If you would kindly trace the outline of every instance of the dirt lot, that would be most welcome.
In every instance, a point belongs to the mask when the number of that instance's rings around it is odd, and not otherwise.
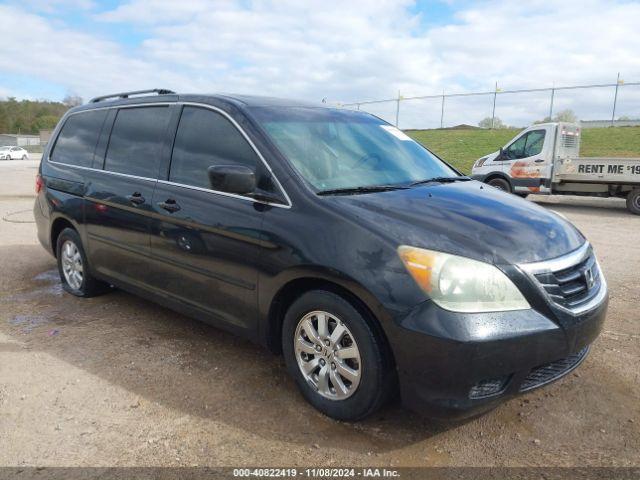
[[[322,416],[305,403],[285,373],[283,360],[247,342],[120,291],[84,301],[62,293],[52,257],[37,244],[31,211],[36,162],[0,162],[0,461],[0,465],[121,466],[243,466],[247,465],[352,466],[492,465],[533,466],[640,465],[640,218],[627,213],[620,201],[543,197],[535,200],[569,217],[592,240],[610,285],[611,301],[606,327],[584,364],[574,373],[548,387],[513,400],[479,418],[461,424],[435,424],[392,405],[373,418],[358,424],[339,423]]]

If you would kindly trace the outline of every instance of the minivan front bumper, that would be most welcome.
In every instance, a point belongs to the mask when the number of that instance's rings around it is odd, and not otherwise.
[[[419,305],[398,321],[389,338],[395,357],[403,404],[408,408],[429,417],[438,418],[467,418],[492,408],[505,399],[547,384],[565,375],[578,366],[587,355],[589,346],[599,334],[606,315],[608,300],[605,281],[602,286],[605,291],[601,302],[589,310],[573,316],[571,321],[552,319],[533,308],[526,310],[473,314],[450,312],[429,301]]]

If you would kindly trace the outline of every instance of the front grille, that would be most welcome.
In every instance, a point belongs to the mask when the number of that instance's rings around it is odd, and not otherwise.
[[[555,271],[537,273],[533,275],[538,280],[553,302],[566,308],[571,309],[578,307],[587,302],[597,295],[601,284],[601,275],[594,255],[591,252],[585,259],[567,268]]]
[[[527,376],[522,383],[520,387],[520,392],[524,392],[544,385],[557,379],[568,373],[578,366],[585,357],[588,351],[588,346],[578,352],[563,359],[534,368]]]

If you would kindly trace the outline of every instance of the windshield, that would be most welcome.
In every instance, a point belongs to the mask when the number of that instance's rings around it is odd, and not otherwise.
[[[302,176],[319,191],[388,185],[403,185],[435,177],[456,177],[458,174],[423,147],[396,128],[371,115],[361,112],[324,108],[302,107],[256,107],[251,109],[254,116],[287,159]]]

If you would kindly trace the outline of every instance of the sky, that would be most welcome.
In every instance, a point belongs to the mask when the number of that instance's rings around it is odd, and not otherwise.
[[[59,100],[72,93],[86,99],[106,93],[149,88],[167,88],[181,92],[215,93],[224,92],[279,96],[334,104],[406,96],[493,90],[496,82],[501,90],[615,82],[618,71],[625,82],[640,82],[640,1],[619,0],[508,1],[424,0],[282,0],[278,1],[254,0],[0,0],[0,23],[4,31],[0,45],[0,97]],[[610,118],[614,89],[597,89],[586,91],[556,93],[556,109],[571,108],[583,119]],[[495,112],[505,121],[519,126],[547,115],[549,93],[499,96]],[[491,113],[491,96],[448,99],[445,106],[445,124],[475,123]],[[401,127],[436,126],[440,122],[441,100],[401,103]],[[640,87],[626,86],[620,89],[618,115],[640,116]],[[395,115],[395,102],[365,107],[391,121]]]

